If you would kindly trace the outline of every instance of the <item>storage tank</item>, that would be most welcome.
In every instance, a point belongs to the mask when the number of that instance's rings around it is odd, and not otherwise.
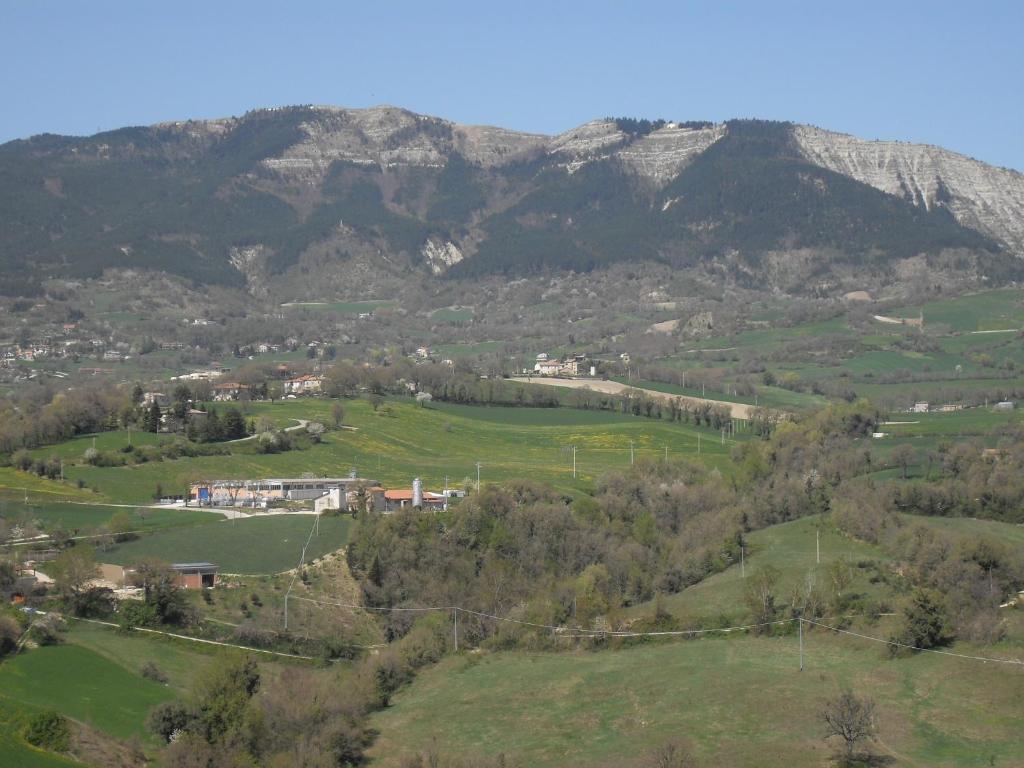
[[[413,479],[412,500],[412,505],[415,507],[422,507],[423,503],[423,492],[421,479],[417,477]]]

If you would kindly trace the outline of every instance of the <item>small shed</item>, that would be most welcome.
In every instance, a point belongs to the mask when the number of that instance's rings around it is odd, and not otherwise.
[[[199,589],[215,586],[218,566],[208,562],[198,562],[194,563],[173,563],[170,568],[177,574],[177,582],[179,586],[188,589]]]

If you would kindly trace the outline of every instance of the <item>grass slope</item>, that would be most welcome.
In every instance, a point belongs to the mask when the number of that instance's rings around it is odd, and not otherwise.
[[[124,739],[134,736],[145,737],[144,719],[147,712],[155,705],[173,697],[168,688],[134,674],[97,653],[79,646],[67,644],[43,647],[8,660],[0,667],[0,697],[42,708],[55,709],[74,719],[84,722],[117,738]]]
[[[679,736],[693,743],[701,765],[815,767],[825,765],[832,748],[823,742],[819,712],[824,701],[846,686],[873,696],[877,702],[880,739],[875,752],[896,758],[895,765],[973,767],[1018,764],[1024,749],[1024,734],[1018,725],[1024,712],[1019,671],[928,654],[891,662],[877,644],[815,631],[806,635],[806,671],[799,673],[796,637],[712,639],[670,642],[617,651],[540,654],[511,653],[448,660],[424,673],[371,723],[381,731],[371,755],[381,768],[400,765],[403,757],[436,744],[442,754],[493,755],[504,752],[527,766],[642,765],[643,756],[660,744]],[[886,628],[876,626],[867,633],[884,636]]]
[[[129,565],[145,557],[153,557],[172,562],[192,562],[207,561],[215,563],[226,573],[264,574],[281,572],[295,567],[314,521],[311,515],[275,515],[240,519],[186,528],[160,531],[114,547],[98,556],[103,561],[121,565]],[[312,537],[307,554],[308,561],[342,547],[346,544],[351,518],[327,517],[320,520],[320,535]]]

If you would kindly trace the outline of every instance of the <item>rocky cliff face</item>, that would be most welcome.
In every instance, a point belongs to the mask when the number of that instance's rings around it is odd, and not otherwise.
[[[946,207],[961,224],[981,232],[1003,243],[1018,256],[1024,257],[1024,174],[992,166],[935,146],[888,141],[869,141],[808,126],[795,126],[793,135],[803,155],[816,164],[858,180],[884,192],[904,198],[923,208]]]

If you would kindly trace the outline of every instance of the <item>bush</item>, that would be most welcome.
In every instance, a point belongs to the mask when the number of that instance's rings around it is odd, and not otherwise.
[[[68,750],[70,745],[70,729],[67,719],[57,712],[52,710],[42,712],[32,717],[28,722],[24,731],[24,738],[31,744],[38,747],[58,752],[64,752]]]
[[[142,666],[140,672],[142,677],[160,683],[165,684],[169,681],[167,676],[153,661],[147,661]]]
[[[193,718],[192,713],[182,704],[178,702],[166,702],[157,706],[149,713],[146,723],[148,729],[155,734],[163,738],[165,742],[169,742],[175,734],[184,730]]]

